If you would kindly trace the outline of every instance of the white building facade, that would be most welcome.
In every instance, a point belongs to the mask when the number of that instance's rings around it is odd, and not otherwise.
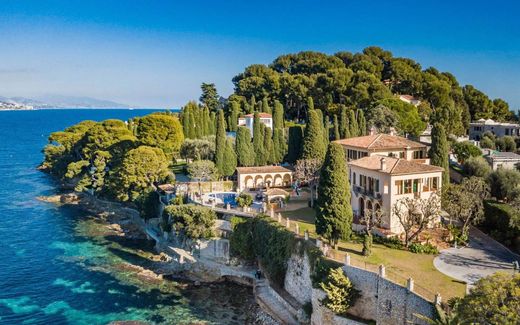
[[[488,132],[492,132],[496,137],[511,136],[520,136],[520,125],[515,123],[511,123],[497,122],[493,120],[489,119],[481,119],[477,121],[470,123],[469,135],[469,139],[472,140],[480,141],[483,133]]]
[[[248,128],[250,131],[252,137],[253,135],[254,114],[248,114],[243,116],[238,119],[238,126],[244,126]],[[264,124],[267,128],[273,129],[273,124],[272,115],[267,113],[258,113],[259,115],[260,123]]]

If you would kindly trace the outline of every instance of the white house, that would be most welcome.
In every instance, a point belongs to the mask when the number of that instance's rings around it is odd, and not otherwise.
[[[253,132],[254,114],[248,114],[243,116],[238,119],[238,126],[244,126],[248,128],[250,130],[251,136],[253,136]],[[273,129],[273,123],[272,116],[271,114],[260,112],[262,113],[258,113],[259,115],[260,122],[264,124],[265,126],[270,128]]]
[[[512,152],[500,152],[492,150],[485,150],[483,151],[490,151],[483,156],[489,164],[493,170],[497,170],[499,168],[514,169],[520,166],[520,155]]]
[[[349,161],[351,191],[351,203],[354,214],[354,224],[359,223],[360,217],[365,215],[366,211],[376,211],[383,209],[383,217],[382,224],[378,227],[388,234],[398,234],[402,232],[402,228],[397,218],[393,213],[393,207],[398,200],[405,197],[428,199],[432,194],[436,194],[441,188],[443,168],[401,158],[389,157],[376,154]]]
[[[492,133],[498,137],[509,136],[520,136],[520,125],[515,123],[497,122],[491,119],[479,119],[478,121],[470,123],[469,135],[469,139],[472,140],[480,141],[483,133],[487,131]]]
[[[399,98],[400,100],[412,105],[416,106],[420,105],[421,101],[413,96],[409,95],[399,95]]]

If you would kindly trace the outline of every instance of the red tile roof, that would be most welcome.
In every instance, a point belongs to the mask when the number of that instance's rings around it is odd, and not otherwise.
[[[423,173],[442,172],[444,169],[441,167],[431,165],[423,164],[398,158],[379,156],[381,155],[376,155],[372,156],[364,157],[363,158],[349,162],[349,165],[371,170],[380,171],[380,172],[394,175]],[[385,169],[381,171],[381,160],[385,158],[386,165]]]
[[[239,173],[244,174],[263,173],[267,173],[288,172],[293,172],[293,170],[287,167],[281,166],[257,166],[255,167],[238,167],[236,168],[238,172]]]
[[[386,149],[404,149],[408,147],[417,149],[418,148],[426,148],[426,146],[418,142],[412,141],[407,139],[403,137],[386,134],[373,134],[375,135],[370,135],[352,138],[338,140],[334,141],[344,146],[354,147],[374,151]]]

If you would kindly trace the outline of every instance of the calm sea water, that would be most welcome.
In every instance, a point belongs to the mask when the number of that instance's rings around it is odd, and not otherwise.
[[[150,113],[146,110],[40,110],[36,111],[12,111],[0,112],[0,324],[104,324],[117,320],[139,320],[154,323],[188,323],[203,321],[214,324],[243,324],[245,311],[252,302],[252,296],[248,289],[228,284],[195,287],[181,285],[171,281],[147,282],[139,278],[133,270],[128,268],[128,263],[140,265],[146,264],[146,259],[141,257],[150,247],[145,243],[135,242],[123,243],[114,241],[95,231],[100,229],[93,220],[77,209],[70,207],[62,207],[36,200],[37,196],[54,194],[56,190],[52,179],[47,175],[35,169],[42,159],[41,151],[49,134],[86,119],[99,120],[110,118],[125,119]]]

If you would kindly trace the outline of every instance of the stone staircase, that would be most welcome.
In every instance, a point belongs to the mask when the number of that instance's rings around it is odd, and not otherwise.
[[[301,323],[297,320],[298,310],[286,301],[273,289],[269,285],[266,279],[257,279],[255,282],[254,291],[255,297],[258,304],[280,323],[287,325],[299,324]]]

